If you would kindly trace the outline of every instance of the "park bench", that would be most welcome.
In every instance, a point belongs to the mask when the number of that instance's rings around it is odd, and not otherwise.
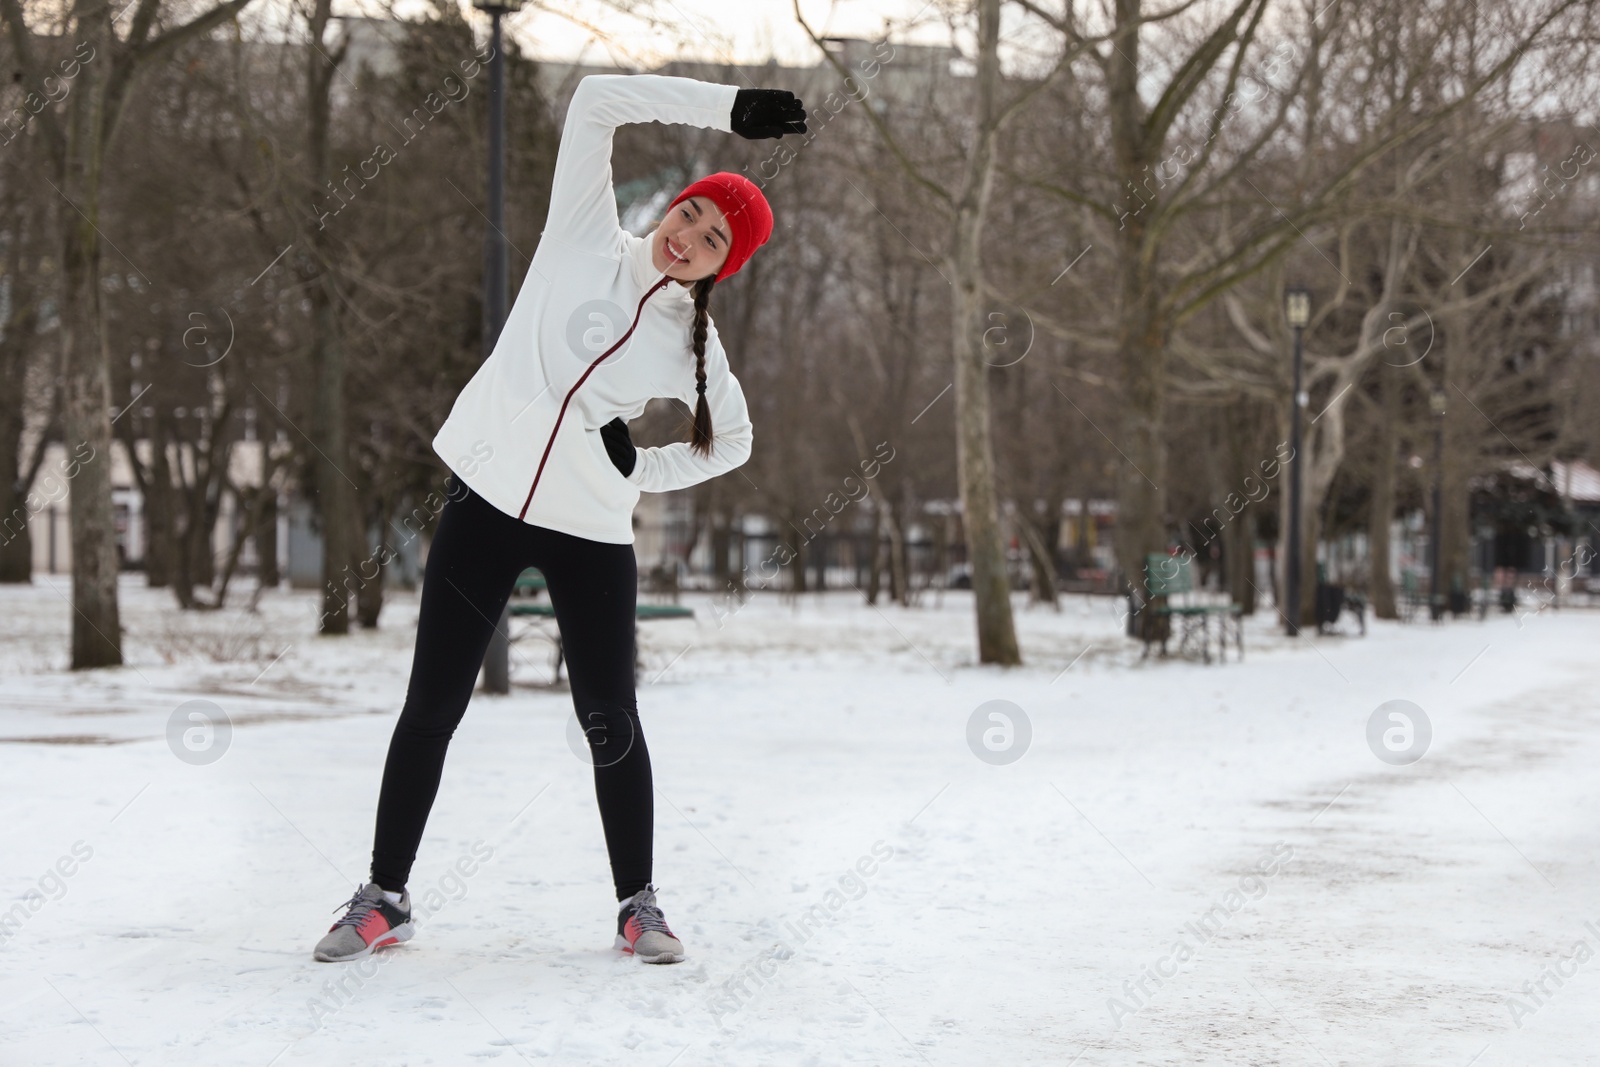
[[[1147,631],[1143,656],[1147,656],[1152,640],[1160,640],[1162,657],[1167,656],[1167,642],[1171,635],[1171,623],[1175,622],[1178,630],[1180,656],[1197,648],[1204,663],[1211,663],[1212,634],[1215,630],[1219,661],[1226,662],[1226,649],[1231,632],[1241,662],[1243,656],[1242,611],[1238,604],[1196,602],[1189,556],[1173,556],[1152,553],[1146,557],[1147,607],[1159,618],[1170,624]],[[1182,598],[1181,602],[1173,603],[1174,596]]]
[[[1436,622],[1441,620],[1446,611],[1456,616],[1473,613],[1480,619],[1487,617],[1488,587],[1480,582],[1481,596],[1476,596],[1458,580],[1452,580],[1451,588],[1434,599],[1426,573],[1408,568],[1402,570],[1402,584],[1397,610],[1401,622],[1413,622],[1420,611],[1426,609],[1430,620]]]
[[[1367,635],[1365,617],[1368,601],[1364,594],[1346,586],[1327,582],[1325,565],[1318,563],[1318,582],[1315,589],[1315,614],[1319,634],[1329,634],[1346,608],[1355,615],[1361,636]]]
[[[529,568],[520,575],[515,583],[508,613],[514,618],[553,619],[555,614],[552,603],[533,600],[538,594],[547,591],[547,584],[542,574],[535,568]],[[677,604],[640,603],[636,605],[636,612],[634,679],[636,685],[641,664],[638,659],[638,622],[693,617],[693,609]],[[540,635],[553,641],[555,652],[553,684],[560,684],[564,655],[560,633],[558,628],[553,636],[541,630]],[[514,642],[530,634],[514,634],[509,638]]]
[[[1428,596],[1418,572],[1410,568],[1402,569],[1400,595],[1397,603],[1398,615],[1401,622],[1409,623],[1415,620],[1419,612],[1428,608]]]

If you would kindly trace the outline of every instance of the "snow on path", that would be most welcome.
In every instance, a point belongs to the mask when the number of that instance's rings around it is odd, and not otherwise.
[[[316,964],[309,950],[365,873],[384,752],[409,674],[416,595],[393,594],[378,632],[319,640],[310,594],[270,594],[257,615],[182,616],[130,575],[123,586],[130,665],[110,672],[66,673],[66,583],[0,590],[0,740],[0,775],[0,903],[19,919],[0,933],[0,1064],[650,1064],[1462,1065],[1587,1064],[1600,1043],[1600,967],[1574,946],[1600,947],[1596,691],[1600,614],[1573,612],[1372,628],[1369,637],[1282,638],[1265,615],[1250,622],[1245,663],[1141,662],[1108,601],[1069,597],[1061,614],[1015,604],[1026,666],[1011,671],[974,664],[970,594],[915,608],[865,607],[854,592],[733,606],[689,595],[697,620],[646,624],[641,705],[657,778],[656,883],[690,959],[673,967],[645,967],[610,950],[615,913],[589,769],[567,749],[568,692],[519,686],[509,698],[476,697],[456,735],[410,888],[431,913],[413,941],[363,964]],[[1421,705],[1435,730],[1429,753],[1410,767],[1380,763],[1365,741],[1368,716],[1394,698]],[[180,761],[166,742],[169,717],[189,699],[212,700],[235,724],[226,755],[207,766]],[[967,747],[968,717],[995,698],[1016,702],[1032,721],[1032,743],[1018,762],[993,767]],[[515,645],[514,679],[547,676],[547,649],[533,638]]]

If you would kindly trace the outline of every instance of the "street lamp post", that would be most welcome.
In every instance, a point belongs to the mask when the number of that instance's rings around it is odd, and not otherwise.
[[[1433,505],[1433,527],[1430,539],[1430,616],[1432,621],[1440,621],[1444,612],[1444,597],[1441,585],[1442,509],[1442,458],[1444,417],[1447,405],[1447,394],[1442,387],[1437,386],[1431,391],[1430,406],[1435,418],[1435,435]]]
[[[504,233],[504,138],[505,118],[504,67],[501,17],[521,9],[524,0],[473,0],[474,7],[490,15],[492,52],[489,62],[488,116],[487,223],[485,233],[485,271],[483,353],[485,360],[491,355],[507,316],[508,296],[508,243]],[[509,602],[498,620],[484,659],[484,686],[486,693],[509,694]]]
[[[1291,446],[1287,550],[1288,556],[1285,562],[1286,610],[1285,627],[1289,637],[1299,634],[1301,591],[1301,418],[1307,399],[1302,387],[1302,334],[1310,319],[1310,291],[1304,287],[1292,286],[1285,291],[1285,308],[1286,318],[1294,333],[1293,356],[1293,399],[1291,409],[1290,442]]]

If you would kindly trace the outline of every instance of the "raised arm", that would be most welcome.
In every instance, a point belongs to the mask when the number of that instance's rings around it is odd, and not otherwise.
[[[543,233],[579,250],[607,254],[616,253],[623,237],[612,184],[611,155],[614,128],[623,124],[653,121],[697,126],[732,132],[732,111],[738,87],[662,75],[593,75],[581,79],[569,104],[555,166],[547,220]]]
[[[708,324],[706,347],[707,400],[712,418],[713,436],[711,454],[705,458],[693,451],[689,442],[677,442],[663,446],[638,449],[634,468],[627,478],[646,492],[663,492],[690,487],[744,464],[751,454],[753,431],[742,389],[730,370],[728,361],[712,324]],[[693,371],[687,368],[684,376],[688,384],[677,396],[693,410],[698,400]]]

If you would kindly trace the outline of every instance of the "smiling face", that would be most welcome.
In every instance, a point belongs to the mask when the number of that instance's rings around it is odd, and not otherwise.
[[[681,282],[690,283],[716,274],[725,263],[730,249],[731,228],[719,208],[708,197],[694,196],[673,205],[651,236],[652,259],[656,269]]]

